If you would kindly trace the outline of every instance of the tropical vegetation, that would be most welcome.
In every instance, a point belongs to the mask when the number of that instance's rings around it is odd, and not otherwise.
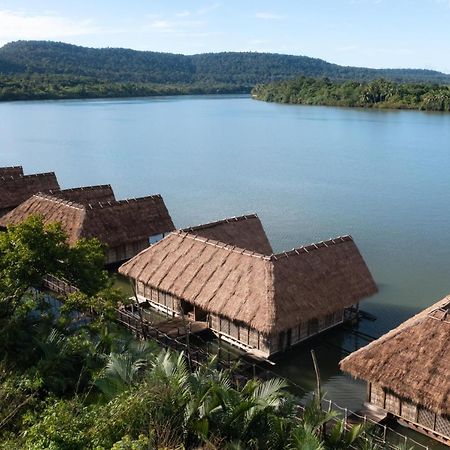
[[[266,84],[258,84],[252,91],[253,98],[264,101],[297,104],[355,107],[403,109],[416,109],[430,111],[450,111],[450,85],[415,83],[398,83],[384,79],[379,79],[367,82],[350,81],[342,82],[332,81],[327,78],[316,79],[301,77],[296,79]]]
[[[190,371],[184,354],[161,349],[151,342],[138,340],[118,328],[114,322],[114,310],[124,299],[111,287],[109,279],[103,268],[104,258],[102,246],[95,240],[85,240],[71,248],[67,246],[65,236],[59,225],[46,225],[38,218],[33,218],[0,234],[0,449],[53,450],[103,449],[124,450],[169,449],[307,449],[316,450],[353,448],[368,449],[377,448],[360,425],[348,430],[334,413],[322,411],[320,392],[303,410],[287,389],[285,382],[279,379],[243,381],[233,370],[217,370],[215,358]],[[55,308],[42,286],[42,276],[52,274],[77,284],[80,291],[65,300],[61,307]],[[87,315],[93,309],[97,313]]]

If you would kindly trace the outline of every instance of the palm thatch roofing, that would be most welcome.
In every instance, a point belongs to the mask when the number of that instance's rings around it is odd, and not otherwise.
[[[54,195],[40,193],[33,196],[0,219],[0,226],[6,227],[20,223],[32,215],[37,215],[42,217],[45,223],[59,222],[68,235],[68,241],[72,246],[78,239],[96,237],[103,243],[113,247],[146,239],[151,236],[174,230],[175,228],[161,195],[156,195],[140,198],[102,203],[88,204],[77,203],[63,199]]]
[[[51,190],[57,190],[60,188],[54,171],[49,173],[45,173],[20,176],[6,176],[0,177],[0,211],[14,208],[34,194]]]
[[[187,301],[211,313],[244,323],[265,334],[277,333],[295,326],[310,319],[324,316],[342,308],[351,306],[363,298],[375,293],[377,289],[370,273],[352,238],[348,236],[302,247],[286,253],[267,255],[183,231],[172,233],[162,240],[137,255],[119,268],[121,274]]]
[[[254,251],[266,255],[271,255],[273,252],[272,248],[260,220],[256,214],[248,215],[224,219],[219,221],[187,228],[183,230],[184,232],[197,235],[210,240],[216,240],[228,244],[232,244],[238,247]]]
[[[8,167],[0,167],[0,177],[2,177],[15,176],[15,177],[24,175],[23,168],[22,166],[10,166]]]
[[[373,342],[348,356],[340,364],[341,369],[355,377],[372,383],[381,385],[392,391],[399,397],[407,399],[417,404],[423,405],[436,413],[450,415],[450,295],[421,312]]]
[[[69,201],[86,205],[98,203],[112,202],[116,201],[114,193],[111,185],[97,185],[95,186],[89,186],[67,189],[61,190],[49,191],[48,194]]]

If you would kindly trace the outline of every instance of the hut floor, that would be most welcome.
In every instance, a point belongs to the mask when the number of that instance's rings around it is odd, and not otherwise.
[[[184,336],[186,333],[182,318],[175,318],[154,324],[154,327],[159,331],[173,338]],[[186,320],[186,327],[190,334],[196,334],[201,332],[207,329],[208,327],[207,323],[205,322],[194,321]]]

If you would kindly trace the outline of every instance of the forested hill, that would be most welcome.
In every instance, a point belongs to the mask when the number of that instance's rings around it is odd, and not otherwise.
[[[209,53],[189,56],[185,55],[115,48],[96,49],[49,41],[18,41],[7,44],[0,48],[0,99],[61,98],[136,95],[150,95],[168,93],[243,92],[248,92],[257,84],[303,76],[318,78],[325,77],[338,81],[350,80],[365,81],[382,78],[401,82],[419,82],[450,83],[450,76],[436,71],[416,69],[373,69],[341,66],[311,57],[264,53],[242,52]]]
[[[190,56],[115,48],[94,49],[56,42],[38,41],[18,41],[7,44],[0,49],[0,72],[7,74],[33,73],[48,74],[58,74],[95,77],[112,81],[158,83],[181,83],[204,82],[242,84],[252,86],[258,83],[302,75],[313,77],[327,77],[334,79],[368,80],[382,77],[399,81],[445,82],[450,83],[450,76],[436,71],[412,69],[374,69],[339,66],[316,58],[266,53],[236,52],[202,54]]]

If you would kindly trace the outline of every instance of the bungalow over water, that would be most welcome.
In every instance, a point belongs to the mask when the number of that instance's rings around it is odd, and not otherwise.
[[[371,275],[352,238],[346,236],[298,248],[288,252],[274,254],[260,221],[256,215],[234,218],[173,232],[120,267],[118,271],[133,281],[139,302],[148,302],[154,307],[170,315],[184,314],[197,321],[205,321],[213,332],[225,340],[260,357],[268,357],[355,316],[360,300],[378,291]]]
[[[32,175],[23,175],[23,169],[20,165],[15,167],[0,167],[0,217],[10,211],[29,198],[34,194],[51,190],[58,190],[60,187],[54,172],[34,174]]]
[[[42,217],[45,223],[59,222],[68,236],[69,244],[74,245],[79,238],[98,238],[106,247],[106,264],[114,264],[130,258],[149,246],[150,242],[155,242],[169,232],[175,229],[172,220],[161,196],[159,195],[116,201],[112,188],[108,185],[62,190],[53,190],[48,193],[37,193],[4,216],[0,220],[0,227],[18,224],[32,215],[37,215]]]
[[[395,416],[399,421],[450,446],[450,295],[442,300],[408,320],[396,328],[342,360],[340,365],[342,370],[359,379],[367,381],[367,396],[369,402]]]

